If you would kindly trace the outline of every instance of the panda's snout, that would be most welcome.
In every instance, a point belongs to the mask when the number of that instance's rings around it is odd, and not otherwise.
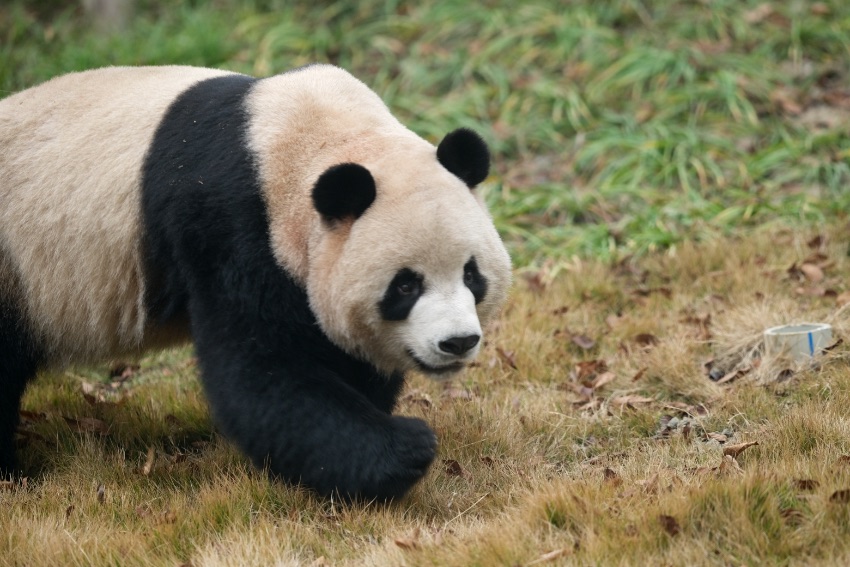
[[[438,343],[439,348],[442,352],[456,356],[461,356],[465,354],[475,347],[479,342],[481,337],[477,334],[470,334],[472,335],[450,337],[452,338],[443,340]]]

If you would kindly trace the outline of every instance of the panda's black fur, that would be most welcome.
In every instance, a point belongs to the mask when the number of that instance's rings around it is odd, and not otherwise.
[[[257,175],[243,135],[246,130],[243,98],[255,79],[238,75],[209,79],[189,89],[173,103],[155,136],[144,167],[142,196],[147,270],[156,293],[148,298],[152,316],[163,324],[188,316],[207,395],[218,426],[259,465],[295,481],[301,480],[321,493],[361,494],[382,499],[399,496],[427,471],[437,446],[432,432],[419,420],[390,416],[403,383],[403,375],[382,376],[369,364],[355,359],[331,343],[318,327],[303,289],[277,266],[269,246],[268,222]],[[397,462],[388,462],[383,449],[390,445],[404,450]],[[270,407],[266,400],[279,401]]]
[[[268,201],[247,135],[250,118],[246,101],[258,79],[236,74],[225,74],[198,81],[181,92],[161,117],[144,158],[140,179],[140,240],[146,326],[189,331],[196,347],[204,389],[217,425],[259,467],[267,467],[272,475],[311,488],[324,495],[337,494],[344,498],[388,500],[402,496],[425,474],[436,454],[436,438],[423,420],[391,415],[404,382],[403,372],[381,370],[369,359],[346,352],[323,332],[303,284],[284,268],[273,250]],[[21,395],[39,368],[52,365],[50,345],[38,334],[23,306],[24,286],[16,282],[16,267],[0,243],[0,475],[15,471],[14,438]],[[366,167],[344,162],[326,170],[315,183],[311,198],[328,231],[344,230],[376,200],[376,182]],[[471,188],[486,177],[490,159],[482,140],[466,129],[448,135],[435,154],[440,164]],[[402,268],[374,309],[388,322],[406,318],[419,296],[393,294],[407,271],[422,284],[423,275]],[[489,287],[473,256],[463,266],[463,279],[478,305]],[[440,348],[465,352],[479,341],[477,335],[450,339]],[[420,368],[437,374],[462,367],[461,363],[431,369],[417,360]],[[510,262],[504,257],[499,268],[503,280]]]

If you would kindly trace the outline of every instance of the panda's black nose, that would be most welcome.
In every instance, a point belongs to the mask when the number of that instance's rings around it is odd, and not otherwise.
[[[480,335],[469,335],[467,336],[462,336],[454,337],[444,340],[439,343],[439,348],[444,352],[454,355],[459,356],[464,354],[476,346],[480,339]]]

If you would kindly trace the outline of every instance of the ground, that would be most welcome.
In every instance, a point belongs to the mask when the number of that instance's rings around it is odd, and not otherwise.
[[[20,438],[30,479],[3,487],[0,549],[9,564],[331,564],[531,564],[535,562],[654,564],[837,563],[850,557],[850,375],[845,344],[849,312],[837,291],[850,277],[844,226],[828,232],[767,231],[618,262],[577,261],[554,276],[545,270],[520,272],[506,313],[491,330],[479,363],[460,378],[444,386],[413,376],[398,411],[427,419],[439,433],[440,451],[433,469],[406,500],[389,506],[343,506],[267,480],[212,429],[196,377],[190,348],[149,356],[137,366],[122,364],[42,377],[27,394]],[[809,365],[801,366],[761,357],[760,332],[771,325],[800,320],[825,321],[834,325],[836,346]]]

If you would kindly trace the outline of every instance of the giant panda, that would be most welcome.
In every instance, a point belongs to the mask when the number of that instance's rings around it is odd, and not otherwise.
[[[468,129],[453,130],[435,147],[397,122],[377,95],[349,73],[331,65],[314,65],[262,79],[219,70],[188,67],[113,67],[65,75],[0,100],[0,474],[9,475],[15,468],[13,439],[23,390],[38,370],[129,355],[190,340],[195,344],[203,386],[216,426],[254,462],[276,478],[349,499],[390,500],[403,496],[426,472],[436,453],[436,436],[422,420],[392,414],[407,372],[416,370],[438,379],[452,375],[471,361],[482,345],[482,328],[497,315],[511,283],[510,259],[475,188],[489,173],[489,152],[480,137]]]

